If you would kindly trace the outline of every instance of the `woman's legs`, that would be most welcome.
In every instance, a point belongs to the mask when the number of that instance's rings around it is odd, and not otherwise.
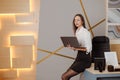
[[[78,74],[78,73],[71,69],[68,69],[62,76],[62,80],[70,80],[70,78]]]
[[[76,59],[66,72],[62,75],[62,80],[70,80],[71,77],[75,76],[80,73],[85,71],[86,68],[89,63],[89,61],[90,56],[85,54],[87,53],[85,52],[83,52],[79,51]],[[87,59],[88,61],[86,61]]]

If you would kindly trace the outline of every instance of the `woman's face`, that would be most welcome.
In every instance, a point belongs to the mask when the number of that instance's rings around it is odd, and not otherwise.
[[[80,16],[76,16],[74,20],[74,23],[76,27],[81,27],[83,23]]]

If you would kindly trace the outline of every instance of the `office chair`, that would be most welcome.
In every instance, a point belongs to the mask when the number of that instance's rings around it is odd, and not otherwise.
[[[91,57],[92,61],[95,65],[94,66],[94,70],[99,70],[101,73],[104,69],[105,71],[105,66],[106,66],[104,52],[109,52],[110,50],[109,38],[105,36],[97,36],[93,38],[92,41],[92,52]]]
[[[97,58],[105,58],[104,53],[105,52],[110,52],[110,47],[109,38],[105,36],[95,36],[94,38],[93,36],[92,43],[92,55],[91,53],[92,62],[94,62],[94,59]]]

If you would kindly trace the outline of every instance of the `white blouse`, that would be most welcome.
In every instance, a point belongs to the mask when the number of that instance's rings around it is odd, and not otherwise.
[[[83,27],[82,26],[79,30],[79,27],[76,31],[76,36],[81,47],[86,47],[87,51],[86,50],[86,54],[90,52],[91,52],[92,48],[92,46],[91,35],[89,31]]]

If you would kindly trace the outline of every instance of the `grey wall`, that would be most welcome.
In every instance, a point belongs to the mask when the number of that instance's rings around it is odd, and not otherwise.
[[[40,20],[39,33],[38,48],[43,49],[49,51],[53,51],[62,46],[62,43],[60,39],[60,36],[69,36],[73,35],[72,28],[72,22],[73,18],[76,13],[82,13],[84,16],[79,0],[41,0],[40,5]],[[59,56],[55,55],[53,55],[41,62],[37,65],[37,80],[60,80],[62,73],[71,65],[74,60]],[[83,3],[89,19],[91,26],[95,25],[96,23],[105,18],[105,0],[83,0]],[[106,25],[104,21],[102,24],[101,24],[95,28],[93,30],[95,36],[100,35],[105,35]],[[64,48],[57,52],[57,53],[73,57],[74,59],[76,56],[76,52],[66,48]],[[50,54],[42,51],[38,51],[38,61],[48,55]],[[77,80],[79,79],[79,75],[75,77],[71,80]],[[87,21],[86,24],[87,26]]]

